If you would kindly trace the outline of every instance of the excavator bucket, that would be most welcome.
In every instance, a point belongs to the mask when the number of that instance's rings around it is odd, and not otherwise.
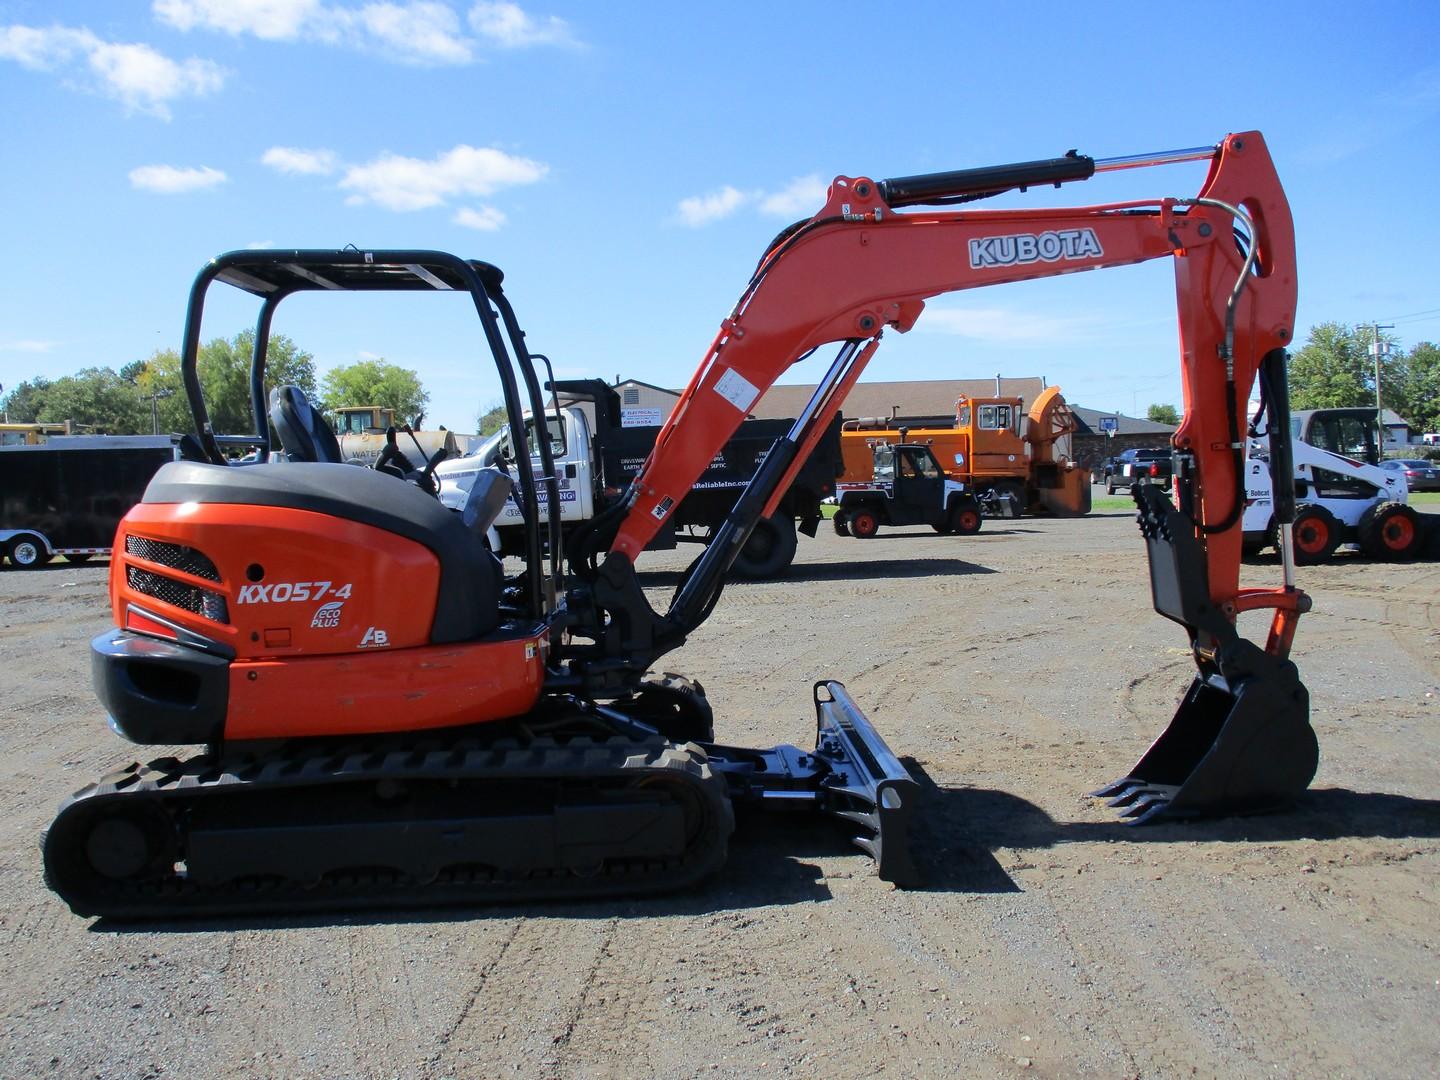
[[[1128,823],[1141,824],[1163,817],[1208,816],[1261,812],[1289,805],[1311,783],[1318,763],[1318,742],[1308,720],[1308,696],[1292,663],[1285,662],[1275,669],[1242,677],[1233,686],[1217,672],[1196,677],[1169,726],[1125,777],[1093,793],[1118,809]]]
[[[1188,627],[1193,642],[1201,638],[1206,646],[1196,650],[1199,672],[1168,727],[1126,776],[1092,793],[1118,808],[1128,823],[1141,824],[1163,818],[1253,813],[1284,807],[1301,794],[1313,779],[1318,763],[1318,743],[1308,717],[1308,694],[1294,664],[1239,636],[1232,623],[1209,602],[1204,560],[1189,519],[1174,508],[1160,488],[1148,484],[1135,489],[1141,530],[1148,547],[1153,598],[1157,612]]]

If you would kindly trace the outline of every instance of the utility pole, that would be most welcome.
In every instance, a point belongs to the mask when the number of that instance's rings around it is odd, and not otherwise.
[[[1386,429],[1383,418],[1383,411],[1381,387],[1381,358],[1389,356],[1391,349],[1390,343],[1381,341],[1380,331],[1384,329],[1394,329],[1393,324],[1387,325],[1373,323],[1369,325],[1372,332],[1372,342],[1369,349],[1374,359],[1375,381],[1377,435],[1380,441],[1379,452],[1383,458]]]
[[[158,435],[158,400],[166,399],[173,395],[174,391],[172,388],[159,391],[153,391],[147,395],[151,401],[152,409],[152,424],[153,434]]]

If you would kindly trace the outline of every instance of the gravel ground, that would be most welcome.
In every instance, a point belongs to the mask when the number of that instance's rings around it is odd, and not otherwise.
[[[743,822],[726,869],[704,889],[645,901],[137,927],[79,920],[42,886],[35,841],[62,797],[134,753],[107,731],[89,687],[87,638],[107,627],[104,565],[0,573],[0,1075],[34,1077],[714,1077],[801,1076],[1393,1077],[1434,1075],[1440,1055],[1440,921],[1435,892],[1440,846],[1440,564],[1376,565],[1349,556],[1301,573],[1316,610],[1302,621],[1295,655],[1309,688],[1323,756],[1314,787],[1293,811],[1267,817],[1128,830],[1082,792],[1125,772],[1167,721],[1193,670],[1181,630],[1151,612],[1142,549],[1127,512],[1079,520],[994,522],[972,539],[893,529],[872,541],[803,537],[797,564],[782,582],[732,584],[710,621],[666,665],[704,680],[723,741],[764,745],[808,738],[813,679],[838,677],[930,788],[915,837],[928,888],[896,891],[826,823],[759,817]],[[647,555],[644,581],[661,603],[691,552]],[[1262,560],[1245,570],[1253,584],[1273,583],[1279,568]]]

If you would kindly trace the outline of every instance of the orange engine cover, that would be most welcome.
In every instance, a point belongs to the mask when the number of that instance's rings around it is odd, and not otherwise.
[[[429,639],[440,580],[440,562],[426,546],[377,528],[311,511],[235,504],[141,503],[124,516],[115,540],[110,579],[113,614],[121,629],[213,651],[206,641],[232,651],[223,724],[224,739],[247,739],[408,731],[502,719],[527,713],[541,694],[548,643],[548,627],[505,625],[477,640],[433,646]]]
[[[116,539],[109,581],[116,624],[126,628],[129,605],[160,615],[204,637],[227,644],[239,659],[345,653],[373,649],[401,649],[428,644],[440,577],[438,558],[423,545],[374,527],[306,510],[227,504],[138,504],[124,517]]]

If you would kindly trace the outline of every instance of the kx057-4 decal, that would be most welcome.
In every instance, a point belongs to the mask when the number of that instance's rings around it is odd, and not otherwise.
[[[324,599],[327,595],[335,599],[343,600],[351,597],[352,583],[346,583],[336,587],[329,581],[308,582],[278,582],[270,584],[246,584],[241,587],[237,597],[238,604],[301,602]]]

